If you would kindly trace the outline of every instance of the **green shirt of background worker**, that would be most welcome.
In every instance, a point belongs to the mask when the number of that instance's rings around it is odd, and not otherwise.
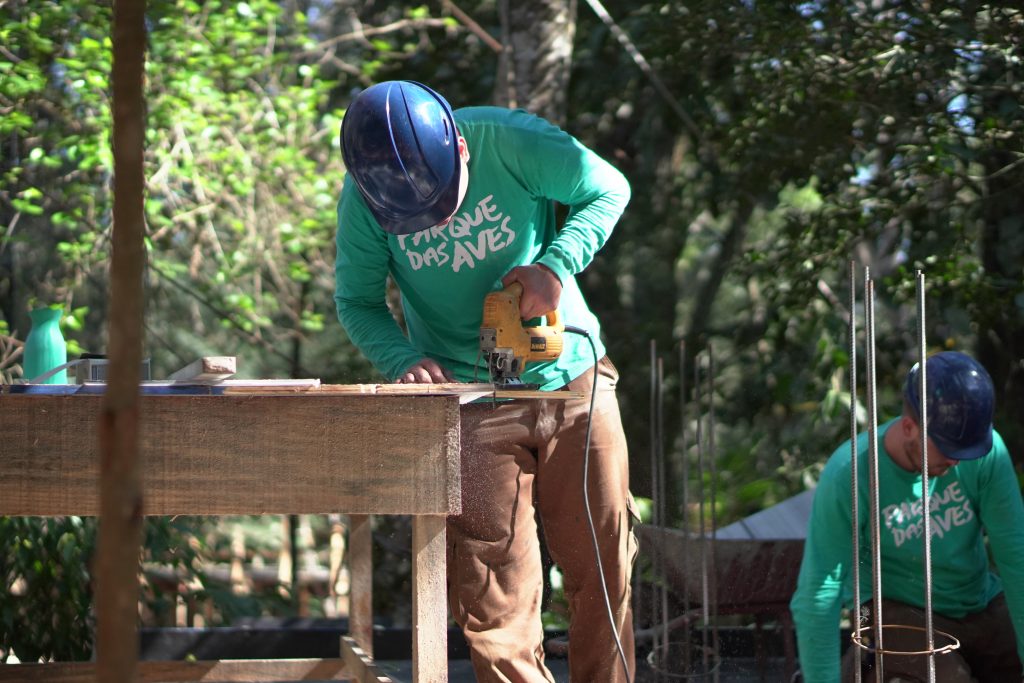
[[[339,319],[351,339],[384,375],[397,382],[490,381],[488,368],[480,362],[479,336],[485,295],[518,281],[523,287],[519,311],[525,320],[558,310],[564,323],[586,330],[590,337],[565,334],[563,352],[556,360],[527,364],[520,378],[545,390],[567,389],[584,392],[583,399],[480,402],[462,408],[462,513],[448,519],[448,590],[450,610],[466,636],[479,681],[554,681],[544,662],[541,619],[542,570],[535,510],[552,557],[562,570],[570,612],[569,665],[572,681],[624,681],[634,662],[629,576],[636,551],[626,449],[614,388],[618,373],[604,355],[599,326],[574,278],[603,246],[629,199],[629,183],[612,166],[556,126],[520,110],[480,106],[453,111],[442,95],[411,81],[389,81],[367,88],[351,104],[342,123],[341,142],[347,173],[339,202],[335,297]],[[607,593],[603,589],[583,503],[583,463],[588,423],[592,427],[587,488]],[[400,290],[407,335],[401,331],[386,304],[386,281],[390,274]],[[554,201],[569,207],[564,224],[556,225]],[[589,409],[591,392],[596,395],[592,420]]]
[[[1024,513],[1018,481],[1004,442],[992,426],[994,395],[991,377],[977,361],[961,352],[941,352],[928,358],[926,368],[933,623],[936,648],[951,643],[941,632],[960,639],[959,650],[935,656],[936,681],[957,683],[973,681],[999,683],[1021,680],[1021,655],[1024,651]],[[888,654],[927,651],[925,631],[892,627],[888,625],[924,627],[925,583],[922,504],[922,452],[919,427],[919,365],[915,365],[905,380],[903,415],[878,428],[878,450],[882,610],[883,636],[882,673],[905,680],[927,680],[927,657]],[[859,658],[866,680],[875,680],[874,655],[851,644],[840,666],[840,609],[852,602],[851,453],[849,440],[830,456],[816,489],[797,589],[789,605],[795,619],[802,672],[807,683],[824,683],[853,680],[854,667]],[[858,512],[862,626],[873,625],[868,434],[858,436]],[[991,571],[984,536],[999,573]]]

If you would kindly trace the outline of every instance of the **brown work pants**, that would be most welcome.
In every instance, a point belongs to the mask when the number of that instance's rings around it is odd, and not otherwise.
[[[532,400],[470,404],[462,410],[462,515],[450,517],[447,524],[449,600],[453,616],[465,633],[477,679],[483,683],[554,681],[544,662],[541,619],[542,565],[534,510],[538,512],[551,556],[561,569],[570,612],[569,661],[571,681],[582,683],[626,681],[613,638],[583,501],[583,459],[593,374],[592,368],[566,386],[569,390],[585,392],[585,398],[568,400]],[[634,660],[630,575],[637,548],[632,529],[635,507],[629,492],[627,451],[614,389],[619,375],[607,358],[598,362],[599,381],[592,424],[587,491],[612,611],[632,680]]]
[[[985,609],[958,619],[952,619],[933,612],[934,647],[939,649],[951,642],[939,632],[955,636],[960,642],[960,648],[935,657],[936,683],[1007,683],[1020,681],[1022,674],[1021,663],[1018,657],[1014,630],[1004,595],[1000,593]],[[903,682],[927,681],[927,657],[923,655],[900,655],[893,652],[927,652],[925,632],[913,629],[884,628],[883,633],[883,678],[887,681],[894,677]],[[923,609],[892,600],[882,599],[882,623],[925,628],[925,615]],[[874,656],[851,644],[843,660],[843,681],[854,681],[854,664],[860,654],[863,681],[875,681]],[[865,606],[870,611],[870,602]],[[868,623],[874,623],[870,616]]]

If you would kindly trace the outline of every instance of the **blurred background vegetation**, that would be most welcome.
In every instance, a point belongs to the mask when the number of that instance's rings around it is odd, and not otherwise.
[[[158,379],[202,355],[237,355],[242,377],[317,377],[328,384],[379,381],[336,322],[332,298],[334,207],[344,173],[336,135],[346,105],[361,88],[392,77],[423,81],[443,92],[455,107],[487,103],[521,106],[551,118],[622,169],[632,184],[633,200],[606,247],[578,280],[603,322],[605,343],[622,376],[619,394],[630,447],[634,491],[651,497],[651,348],[664,365],[663,425],[668,523],[681,521],[681,472],[695,463],[693,381],[696,354],[712,350],[717,520],[726,524],[811,487],[825,459],[848,434],[848,270],[851,259],[876,277],[877,372],[881,418],[900,410],[899,385],[916,356],[915,270],[926,274],[928,348],[965,350],[982,360],[997,383],[999,427],[1019,464],[1024,454],[1024,15],[1017,2],[846,0],[838,2],[604,2],[614,27],[586,0],[465,0],[422,3],[336,0],[151,0],[148,4],[146,350]],[[70,353],[105,351],[111,219],[110,2],[0,0],[0,372],[5,383],[21,379],[19,356],[33,306],[61,304]],[[91,651],[88,563],[93,541],[93,520],[0,520],[1,647],[34,656],[83,657]],[[147,522],[147,561],[181,568],[199,581],[235,522],[181,518]],[[45,607],[59,636],[42,636],[22,625]],[[238,597],[227,591],[217,609],[229,616]],[[388,570],[401,582],[403,563],[395,560]],[[282,608],[268,597],[256,611]]]

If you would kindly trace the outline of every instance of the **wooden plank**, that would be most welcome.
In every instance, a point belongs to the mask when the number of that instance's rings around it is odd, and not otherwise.
[[[224,388],[225,395],[268,395],[280,393],[326,394],[335,395],[360,395],[423,396],[454,395],[460,397],[460,402],[464,403],[481,398],[532,400],[565,400],[583,398],[587,395],[583,392],[571,391],[543,391],[528,389],[503,389],[487,383],[437,383],[433,384],[361,384],[302,386],[276,385],[258,386],[232,385]]]
[[[145,511],[147,515],[314,514],[342,511],[358,514],[456,514],[461,511],[459,460],[459,407],[456,397],[348,396],[141,396],[141,453]],[[101,398],[91,396],[5,395],[0,397],[0,478],[5,488],[0,500],[0,515],[96,515],[99,511],[99,456],[95,437]]]
[[[136,670],[138,683],[251,683],[271,681],[296,681],[353,680],[350,671],[342,659],[286,659],[282,660],[226,660],[187,662],[177,661],[148,661],[139,663]],[[43,664],[14,664],[0,665],[0,683],[97,683],[97,665],[93,662],[56,662]]]
[[[350,524],[349,535],[350,603],[349,633],[368,655],[373,656],[373,593],[372,589],[373,579],[371,517],[368,515],[349,515]]]
[[[213,381],[225,379],[232,376],[236,373],[236,356],[211,356],[197,359],[188,365],[170,374],[167,379],[174,380]]]
[[[446,517],[427,515],[413,518],[413,680],[419,683],[447,683],[447,612],[445,567],[446,559]]]
[[[353,638],[342,636],[341,645],[342,657],[348,670],[352,673],[353,679],[362,683],[393,683],[392,679],[382,673],[375,665],[372,658],[363,651]]]

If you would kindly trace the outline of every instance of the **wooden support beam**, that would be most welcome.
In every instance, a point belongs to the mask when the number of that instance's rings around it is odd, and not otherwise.
[[[354,680],[360,683],[393,683],[392,679],[380,672],[374,663],[372,657],[367,655],[353,638],[342,635],[341,645],[342,658],[347,668],[352,674]]]
[[[458,514],[461,510],[459,463],[459,406],[457,397],[347,396],[284,395],[280,396],[142,396],[139,400],[142,430],[140,452],[146,515],[317,514],[344,511],[357,514]],[[1,395],[0,404],[0,477],[5,489],[0,499],[0,515],[98,515],[99,456],[95,436],[102,399],[90,396]]]
[[[446,517],[427,515],[413,518],[413,624],[413,679],[419,683],[447,683],[447,621],[446,578],[443,568],[446,560]]]
[[[200,358],[186,366],[169,375],[167,379],[180,381],[184,380],[210,382],[226,379],[236,374],[236,356],[211,356]]]
[[[108,331],[109,365],[108,383],[96,429],[90,431],[88,441],[94,446],[93,467],[99,469],[100,520],[94,571],[96,626],[97,678],[105,683],[131,683],[136,679],[139,557],[142,534],[142,512],[144,505],[140,483],[139,448],[140,421],[138,399],[142,359],[144,303],[143,292],[145,252],[144,171],[145,106],[143,88],[146,43],[145,0],[116,0],[113,4],[112,41],[112,113],[113,200]]]
[[[342,659],[280,659],[276,660],[229,660],[186,662],[174,661],[147,661],[138,663],[135,674],[137,683],[254,683],[264,681],[302,681],[353,680],[352,673]],[[16,664],[0,665],[0,683],[97,683],[98,668],[95,662],[56,662],[41,664]]]
[[[372,540],[371,519],[370,515],[349,515],[350,524],[349,535],[350,602],[349,615],[349,632],[366,654],[373,656],[373,593]]]

